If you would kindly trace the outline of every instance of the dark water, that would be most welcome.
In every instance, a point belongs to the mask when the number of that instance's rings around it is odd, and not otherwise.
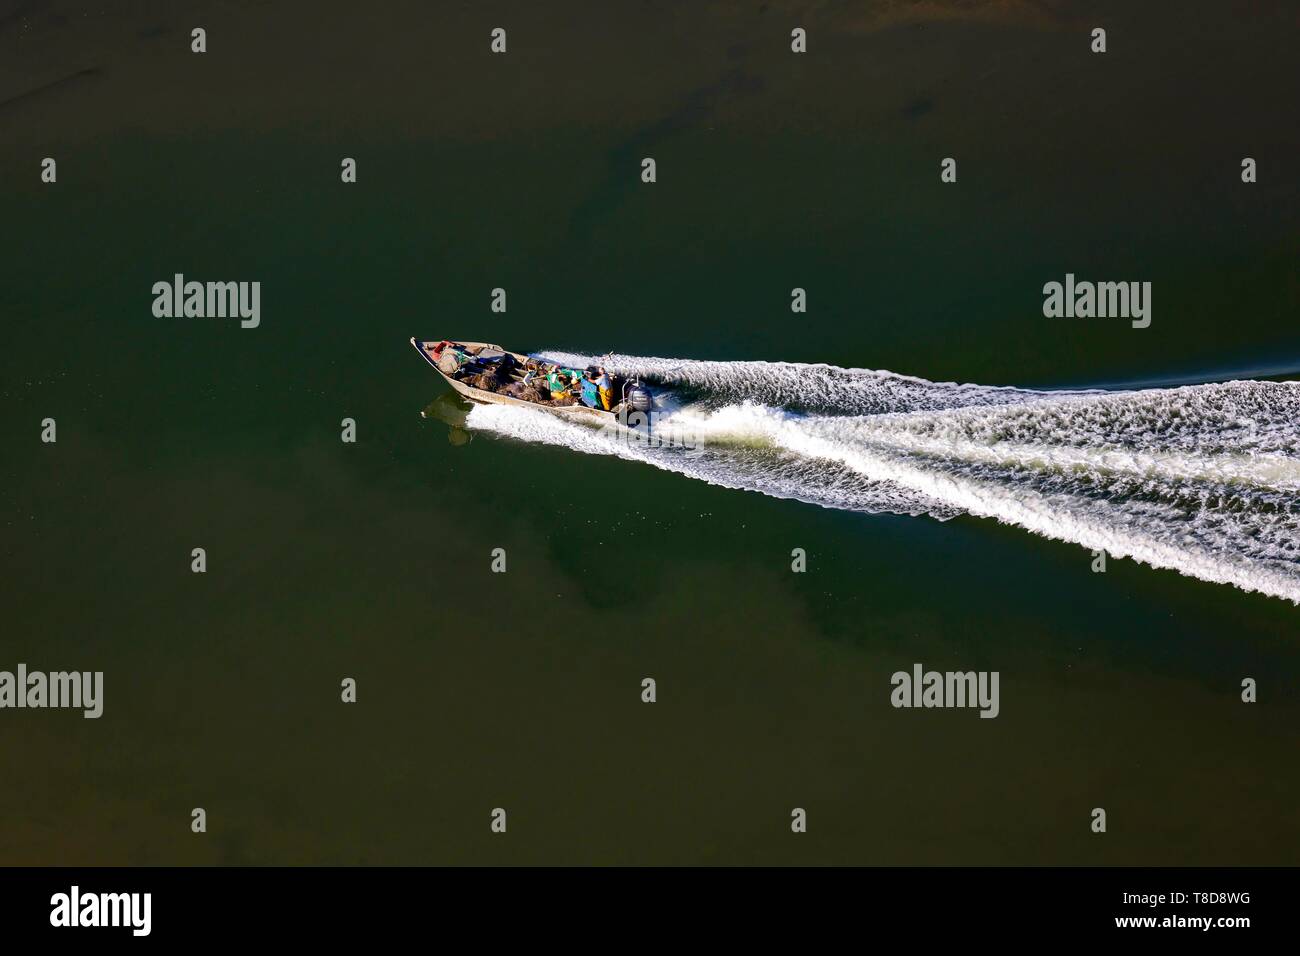
[[[779,4],[571,4],[557,17],[527,4],[395,6],[381,16],[334,3],[270,9],[144,4],[109,21],[87,4],[33,5],[0,22],[0,187],[4,532],[0,668],[104,670],[106,714],[0,710],[0,863],[1297,863],[1298,612],[1291,603],[1120,561],[1093,575],[1089,551],[985,520],[861,516],[712,486],[631,462],[457,431],[419,412],[446,390],[407,345],[407,336],[484,338],[516,348],[838,364],[958,381],[1047,387],[1220,377],[1226,371],[1299,369],[1294,12],[1266,3],[1247,20],[1213,3],[1182,5],[1174,18],[1110,7],[992,5],[979,15],[912,18],[873,6],[811,17]],[[1152,327],[1043,319],[1041,286],[1066,274],[1154,283]],[[889,675],[914,664],[1001,672],[1001,715],[891,709]],[[153,317],[151,285],[178,272],[199,280],[261,280],[263,324]],[[810,54],[788,53],[789,28],[808,27]],[[509,54],[488,54],[488,30],[509,29]],[[1087,52],[1092,26],[1108,27],[1110,53]],[[208,27],[209,53],[188,53],[190,27]],[[809,314],[790,315],[791,287],[808,288]],[[956,156],[959,184],[939,184],[938,162]],[[339,183],[341,157],[358,158],[359,183]],[[809,833],[790,834],[790,808],[808,809]],[[1240,183],[1241,156],[1258,159],[1260,182]],[[508,809],[509,833],[488,832],[492,807]],[[637,182],[644,155],[658,159],[658,183]],[[38,182],[44,156],[58,158],[58,183]],[[338,702],[343,677],[358,680],[358,704]],[[1258,680],[1260,703],[1240,703],[1242,678]],[[1108,833],[1089,832],[1091,808],[1107,808]],[[191,548],[207,549],[208,573],[190,573]],[[495,286],[508,289],[507,314],[487,309]],[[40,443],[42,418],[57,419],[58,444]],[[341,418],[357,420],[357,444],[339,442]],[[789,572],[793,547],[809,552],[808,573]],[[190,808],[202,806],[209,832],[190,833]],[[489,571],[494,547],[508,550],[508,573]],[[640,703],[645,676],[658,680],[658,703]]]

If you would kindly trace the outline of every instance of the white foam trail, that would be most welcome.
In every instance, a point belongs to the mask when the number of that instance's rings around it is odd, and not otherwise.
[[[702,449],[702,455],[676,447],[652,447],[599,427],[564,420],[543,411],[503,405],[476,405],[466,419],[466,426],[515,439],[560,446],[583,453],[607,455],[642,463],[730,489],[756,491],[774,497],[792,499],[825,507],[874,513],[885,512],[913,515],[929,514],[940,519],[953,518],[958,512],[911,490],[894,487],[890,482],[869,479],[844,466],[788,455],[773,446],[766,451],[755,451],[743,437],[729,447],[722,443]],[[656,426],[656,433],[665,438],[665,430]]]
[[[775,363],[719,363],[616,356],[603,360],[610,369],[671,386],[676,400],[655,427],[660,436],[688,436],[701,447],[690,453],[679,447],[650,448],[620,439],[617,433],[562,420],[543,411],[480,405],[469,415],[469,427],[645,463],[716,484],[837,508],[950,518],[963,512],[1014,524],[1040,534],[1199,578],[1300,602],[1300,383],[1242,382],[1118,392],[1050,392],[930,382],[885,372]],[[591,357],[548,353],[565,364],[590,364]]]

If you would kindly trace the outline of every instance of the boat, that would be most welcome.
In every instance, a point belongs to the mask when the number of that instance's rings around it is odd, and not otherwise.
[[[612,392],[616,400],[610,410],[592,408],[582,404],[556,405],[527,400],[477,386],[465,379],[496,367],[498,379],[506,379],[511,383],[522,383],[533,375],[544,374],[558,366],[554,363],[522,353],[513,352],[491,343],[442,340],[436,342],[419,340],[412,336],[410,343],[455,392],[470,402],[521,406],[546,411],[566,419],[626,424],[628,413],[649,413],[653,407],[653,399],[649,389],[638,380],[610,376]]]

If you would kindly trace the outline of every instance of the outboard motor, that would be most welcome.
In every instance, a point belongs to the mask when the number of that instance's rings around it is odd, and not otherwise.
[[[625,399],[628,407],[634,412],[649,413],[653,408],[653,398],[649,389],[638,381],[630,384],[625,392]]]

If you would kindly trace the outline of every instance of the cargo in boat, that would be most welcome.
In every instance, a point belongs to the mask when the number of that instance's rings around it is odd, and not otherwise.
[[[604,421],[626,421],[629,413],[649,413],[653,407],[653,394],[638,380],[612,375],[599,364],[577,370],[488,343],[445,340],[433,342],[410,338],[411,344],[458,394],[472,402],[528,406],[541,409],[565,418]]]

